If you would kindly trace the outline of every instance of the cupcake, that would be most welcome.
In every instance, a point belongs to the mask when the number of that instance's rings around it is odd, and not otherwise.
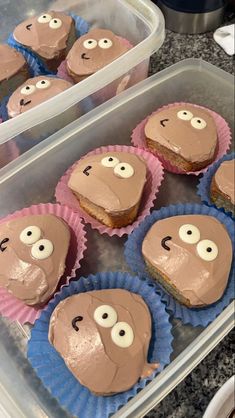
[[[86,156],[79,161],[75,165],[72,171],[68,182],[68,186],[79,202],[81,208],[92,217],[108,227],[115,228],[120,228],[132,224],[137,217],[147,177],[147,165],[144,159],[133,153],[122,151],[119,152],[115,151],[110,152],[106,151],[98,154],[94,154]]]
[[[64,360],[66,365],[78,381],[95,395],[102,396],[108,396],[129,390],[141,379],[149,377],[160,365],[156,363],[148,363],[147,359],[151,334],[152,321],[148,307],[140,295],[128,291],[124,289],[105,289],[76,294],[65,299],[58,304],[51,316],[49,330],[49,341]]]
[[[5,288],[7,291],[25,304],[31,306],[36,306],[45,304],[54,292],[57,287],[59,281],[65,271],[66,259],[70,243],[70,230],[68,225],[60,218],[51,214],[45,214],[41,215],[30,215],[8,220],[0,224],[0,258],[1,262],[0,281],[0,286]]]
[[[235,217],[235,183],[234,179],[235,173],[235,159],[224,161],[222,162],[212,178],[210,189],[210,197],[212,202],[219,208],[224,208],[226,212],[231,212]]]
[[[61,12],[55,11],[49,11],[37,17],[31,17],[19,24],[15,29],[13,33],[13,39],[19,44],[36,54],[36,55],[42,62],[45,68],[46,68],[50,71],[56,71],[56,70],[61,62],[65,57],[76,39],[75,23],[72,17]]]
[[[26,81],[29,77],[29,73],[28,66],[25,59],[22,54],[9,46],[4,44],[0,44],[0,60],[1,64],[0,67],[0,102],[6,96],[10,94],[19,86]]]
[[[191,308],[199,308],[208,306],[218,301],[223,295],[227,285],[231,268],[233,252],[231,239],[224,225],[215,217],[206,215],[193,214],[191,215],[180,215],[167,218],[161,219],[154,223],[148,231],[145,236],[142,243],[142,254],[149,274],[153,278],[177,300],[182,304]]]
[[[19,115],[41,103],[68,89],[72,84],[67,81],[53,77],[43,76],[37,76],[39,77],[30,78],[23,84],[15,90],[15,92],[11,95],[7,104],[7,108],[8,116],[12,118]]]
[[[112,31],[104,29],[93,29],[86,34],[80,37],[74,44],[67,56],[66,61],[67,72],[73,79],[77,83],[82,80],[93,74],[107,65],[129,50],[131,48],[130,44],[126,42],[121,38],[115,35]]]

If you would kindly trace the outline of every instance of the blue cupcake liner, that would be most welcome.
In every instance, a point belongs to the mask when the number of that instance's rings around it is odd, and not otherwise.
[[[197,187],[198,189],[197,193],[200,197],[203,203],[209,206],[211,206],[227,214],[233,218],[234,220],[235,218],[231,212],[227,212],[224,208],[217,208],[215,204],[211,201],[210,196],[210,188],[212,179],[217,170],[221,164],[222,162],[230,160],[235,159],[235,152],[233,152],[233,153],[225,155],[225,156],[211,166],[204,174],[201,178]]]
[[[148,231],[154,223],[159,220],[178,215],[200,214],[212,216],[219,220],[225,227],[231,239],[234,252],[235,232],[235,226],[233,220],[228,216],[214,208],[205,205],[193,204],[180,204],[164,207],[148,216],[137,229],[132,232],[125,244],[125,258],[128,265],[133,272],[137,273],[140,277],[144,277],[152,283],[154,282],[147,270],[144,259],[142,255],[142,243]],[[227,287],[221,299],[208,307],[200,308],[188,308],[182,305],[169,294],[155,281],[156,291],[160,294],[161,298],[166,304],[168,310],[172,313],[175,318],[179,319],[185,324],[190,324],[193,326],[201,326],[205,327],[213,321],[227,306],[234,297],[235,262],[233,257],[231,269],[228,281]]]
[[[150,286],[146,281],[122,272],[108,272],[95,275],[91,275],[86,278],[82,277],[76,282],[71,282],[69,286],[65,286],[55,297],[49,304],[36,322],[31,334],[31,338],[28,344],[28,358],[32,366],[43,383],[64,408],[68,410],[72,415],[81,418],[88,418],[92,417],[101,418],[105,418],[114,413],[132,398],[170,362],[170,356],[172,352],[172,341],[171,326],[165,306],[161,301],[159,295],[155,293],[155,288]],[[142,296],[149,308],[152,318],[152,337],[149,348],[148,359],[151,362],[160,362],[160,367],[150,378],[142,379],[131,389],[125,392],[111,396],[97,396],[91,393],[86,387],[82,386],[69,370],[65,364],[62,358],[48,341],[48,333],[50,317],[53,311],[60,301],[74,294],[95,290],[106,289],[114,289],[116,288],[125,289]]]
[[[5,96],[2,100],[0,104],[0,119],[2,119],[2,122],[7,121],[5,120],[9,120],[8,119],[7,104],[10,96]]]
[[[31,71],[31,67],[33,71],[33,76],[37,75],[41,75],[56,74],[56,72],[49,71],[41,59],[34,53],[26,47],[21,44],[15,40],[12,33],[9,35],[7,42],[11,47],[13,47],[23,54],[26,60],[29,65]],[[75,26],[76,34],[78,38],[83,35],[87,33],[89,30],[89,25],[83,18],[72,13],[68,13],[73,19],[75,23]]]

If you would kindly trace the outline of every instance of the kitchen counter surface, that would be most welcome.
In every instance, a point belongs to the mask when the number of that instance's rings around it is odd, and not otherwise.
[[[234,362],[235,358],[234,349],[234,341],[235,333],[231,332],[186,378],[182,383],[177,386],[167,397],[150,412],[146,416],[146,418],[202,418],[203,415],[210,401],[218,390],[234,373]],[[213,33],[202,34],[198,35],[180,35],[167,30],[165,42],[162,47],[151,59],[150,74],[153,74],[183,59],[190,58],[201,58],[208,62],[217,66],[230,73],[234,72],[234,63],[232,57],[228,56],[219,45],[217,45],[213,39]],[[226,24],[234,23],[234,16],[228,15],[226,19]]]

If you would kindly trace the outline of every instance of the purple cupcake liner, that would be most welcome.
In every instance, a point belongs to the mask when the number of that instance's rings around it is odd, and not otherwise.
[[[41,75],[56,74],[56,72],[49,71],[41,59],[34,53],[26,47],[21,44],[15,40],[12,33],[11,33],[7,41],[8,44],[12,47],[13,47],[23,54],[30,68],[33,71],[32,76]],[[85,34],[89,31],[89,25],[83,18],[72,13],[68,14],[72,17],[75,23],[75,28],[77,37],[79,37]]]
[[[165,306],[161,301],[159,295],[155,293],[155,288],[150,286],[146,281],[122,272],[107,272],[95,275],[91,275],[86,278],[82,277],[76,282],[71,282],[69,286],[65,286],[55,297],[44,311],[36,322],[31,334],[31,338],[28,344],[28,358],[32,366],[44,385],[66,410],[74,416],[81,418],[88,418],[92,417],[101,418],[107,418],[116,412],[152,380],[170,361],[170,356],[172,352],[172,341],[171,326]],[[141,379],[133,388],[125,392],[111,396],[97,396],[91,393],[86,387],[82,386],[69,370],[65,364],[62,358],[48,341],[48,333],[50,318],[53,311],[60,301],[74,294],[95,290],[106,289],[114,289],[116,288],[122,288],[142,296],[149,308],[152,319],[152,337],[149,348],[148,359],[151,362],[156,362],[160,363],[160,367],[149,377],[145,379]]]
[[[154,283],[157,291],[160,295],[162,300],[166,303],[167,309],[172,313],[175,318],[179,319],[185,324],[190,324],[193,326],[201,326],[205,327],[213,321],[227,306],[234,297],[235,265],[234,257],[232,264],[227,286],[223,295],[220,300],[208,307],[200,308],[188,308],[184,306],[177,301],[160,286],[157,282],[152,279],[147,270],[141,249],[143,241],[148,231],[154,223],[161,219],[179,215],[199,214],[212,216],[219,220],[225,227],[231,239],[234,251],[235,239],[235,226],[233,220],[228,216],[214,208],[205,205],[193,204],[179,204],[161,208],[160,210],[152,212],[129,237],[125,245],[125,258],[128,265],[132,271],[140,276],[145,278],[152,283]]]
[[[212,179],[217,170],[221,164],[222,162],[227,161],[234,159],[235,159],[235,152],[232,153],[227,155],[223,157],[218,161],[211,166],[204,174],[200,180],[198,185],[197,188],[198,189],[197,193],[200,197],[203,203],[209,206],[211,206],[222,212],[227,214],[233,218],[231,219],[235,219],[235,218],[231,212],[227,212],[224,208],[217,208],[215,204],[211,201],[210,196],[210,188]]]

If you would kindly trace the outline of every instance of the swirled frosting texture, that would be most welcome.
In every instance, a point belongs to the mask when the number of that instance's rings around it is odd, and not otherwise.
[[[9,79],[16,74],[23,68],[26,63],[26,62],[22,54],[14,49],[5,44],[1,44],[0,47],[0,82]]]
[[[70,231],[67,225],[59,218],[53,215],[33,215],[22,217],[8,221],[0,225],[0,286],[4,287],[17,298],[29,305],[44,304],[54,292],[60,279],[64,272],[65,268],[65,262],[69,246],[70,238]]]
[[[151,317],[147,306],[140,296],[122,289],[109,289],[88,292],[74,295],[60,302],[52,314],[50,322],[49,335],[50,342],[61,355],[69,369],[80,382],[94,393],[98,395],[109,395],[127,390],[135,384],[140,377],[145,377],[151,374],[158,365],[146,363],[151,333]],[[123,338],[126,341],[123,348]]]
[[[68,185],[72,191],[84,197],[96,205],[100,206],[108,212],[121,212],[129,209],[135,206],[141,198],[146,179],[147,168],[145,162],[136,155],[126,152],[109,152],[96,155],[87,156],[80,160],[75,167],[70,177]],[[107,166],[101,162],[110,159],[114,160]],[[128,177],[122,177],[125,172]],[[123,165],[126,170],[121,170]]]
[[[156,142],[179,155],[186,160],[192,162],[204,162],[214,157],[217,145],[217,132],[215,123],[213,117],[204,109],[187,104],[177,105],[161,110],[151,116],[150,116],[145,126],[145,136],[151,140]]]
[[[150,229],[144,239],[142,246],[142,252],[145,259],[162,274],[167,277],[170,282],[178,291],[181,294],[190,301],[191,305],[198,306],[208,305],[217,301],[223,294],[227,284],[232,260],[232,244],[229,236],[225,228],[218,220],[213,217],[202,215],[181,215],[157,221]],[[219,253],[216,256],[216,247]],[[186,233],[191,230],[191,234]],[[188,242],[193,240],[193,244]],[[211,251],[206,251],[210,247]],[[207,258],[211,258],[210,262]]]
[[[84,76],[89,76],[110,63],[129,50],[129,47],[123,43],[119,37],[109,30],[103,29],[94,29],[82,36],[75,42],[66,59],[68,70],[77,75]]]
[[[235,186],[234,182],[235,172],[235,160],[233,159],[234,160],[226,161],[222,162],[222,163],[218,169],[215,174],[215,181],[216,185],[221,192],[227,196],[230,201],[234,204],[235,204]]]
[[[73,19],[69,16],[63,13],[56,11],[49,11],[39,16],[35,17],[31,17],[19,24],[14,30],[13,35],[16,41],[27,47],[29,47],[40,56],[46,59],[52,59],[60,55],[61,51],[66,50],[68,39],[73,22]]]

